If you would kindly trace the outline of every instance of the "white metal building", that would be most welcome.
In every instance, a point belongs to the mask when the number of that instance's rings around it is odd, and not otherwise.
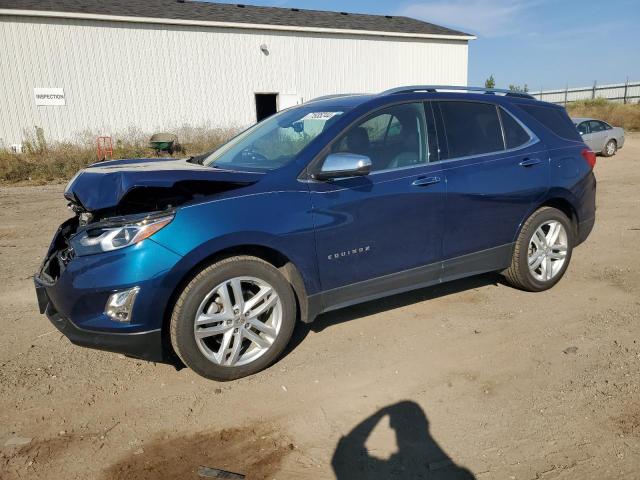
[[[350,92],[374,92],[406,84],[440,84],[467,85],[468,42],[473,36],[410,18],[171,0],[91,0],[82,2],[70,0],[0,0],[0,147],[22,142],[24,132],[41,126],[48,140],[72,140],[81,131],[114,136],[130,127],[149,132],[182,126],[243,127],[255,122],[258,117],[321,95]]]

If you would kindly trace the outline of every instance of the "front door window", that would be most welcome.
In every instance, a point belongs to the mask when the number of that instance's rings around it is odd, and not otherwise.
[[[372,162],[372,171],[388,171],[427,163],[424,109],[422,103],[411,103],[398,105],[382,110],[351,128],[333,145],[331,153],[353,153],[369,157]]]

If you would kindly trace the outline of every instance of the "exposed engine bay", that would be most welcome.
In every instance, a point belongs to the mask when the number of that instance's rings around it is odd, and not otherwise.
[[[186,203],[201,201],[220,193],[249,185],[254,182],[239,182],[196,180],[183,180],[175,183],[171,186],[135,186],[127,191],[115,205],[110,205],[94,210],[87,209],[72,188],[67,190],[64,195],[69,201],[68,206],[76,215],[61,225],[51,245],[50,249],[38,275],[44,283],[54,284],[68,264],[78,254],[71,243],[81,236],[87,238],[89,243],[93,238],[99,239],[105,231],[112,231],[120,226],[131,224],[140,226],[175,213],[175,208]]]

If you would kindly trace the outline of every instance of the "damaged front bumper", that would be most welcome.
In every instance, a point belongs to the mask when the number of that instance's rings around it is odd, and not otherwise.
[[[182,257],[149,239],[123,249],[88,256],[74,256],[68,249],[68,239],[77,227],[77,219],[71,219],[61,225],[54,238],[42,266],[34,277],[35,286],[40,312],[45,314],[57,329],[61,331],[73,344],[115,352],[138,358],[154,361],[166,361],[161,332],[165,308],[172,292],[173,283],[166,278]],[[105,307],[112,293],[139,286],[139,291],[129,321],[120,323],[105,313]]]
[[[36,288],[39,304],[44,307],[44,312],[53,325],[75,345],[124,354],[131,357],[157,362],[162,362],[166,360],[167,356],[162,343],[161,329],[149,331],[128,333],[115,333],[91,330],[85,330],[79,327],[55,310],[55,306],[46,298],[46,289],[36,282]]]

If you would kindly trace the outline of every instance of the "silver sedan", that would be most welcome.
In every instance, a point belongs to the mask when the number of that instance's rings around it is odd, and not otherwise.
[[[614,155],[618,149],[623,147],[625,138],[623,129],[619,127],[614,127],[603,121],[590,118],[571,118],[586,145],[595,152],[608,157]]]

